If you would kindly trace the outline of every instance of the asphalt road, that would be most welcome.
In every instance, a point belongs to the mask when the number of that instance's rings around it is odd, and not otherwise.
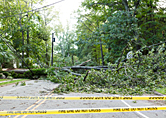
[[[165,102],[147,101],[140,100],[136,101],[129,100],[127,101],[122,100],[110,101],[104,101],[100,100],[96,101],[90,100],[78,100],[80,101],[74,100],[69,100],[55,101],[47,100],[49,101],[39,100],[1,100],[0,103],[0,111],[9,111],[14,110],[12,111],[23,110],[49,110],[58,109],[79,108],[104,108],[125,107],[131,107],[152,106],[166,106],[166,104],[163,103]],[[17,86],[13,85],[3,86],[5,87],[0,87],[0,96],[115,96],[115,95],[96,93],[92,94],[80,93],[74,93],[59,95],[50,93],[52,89],[58,86],[58,84],[55,84],[48,81],[40,80],[32,80],[30,81],[26,81],[26,86],[22,86],[18,85]],[[130,118],[166,118],[166,111],[143,111],[139,112],[131,112],[111,113],[107,113],[89,114],[63,115],[34,115],[22,116],[24,115],[18,116],[10,116],[10,118],[79,118]],[[8,118],[5,116],[0,116],[0,118]]]

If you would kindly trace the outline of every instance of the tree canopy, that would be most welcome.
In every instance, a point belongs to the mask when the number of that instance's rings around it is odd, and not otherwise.
[[[27,1],[21,0],[3,0],[1,1],[0,2],[0,32],[1,36],[0,40],[6,40],[6,44],[4,41],[2,45],[8,45],[11,47],[11,51],[13,51],[13,55],[17,58],[23,58],[20,60],[23,60],[30,66],[35,63],[39,65],[40,67],[44,67],[49,66],[50,60],[51,40],[51,36],[50,38],[52,28],[48,24],[52,21],[52,17],[55,17],[56,21],[59,18],[54,16],[58,16],[58,12],[53,10],[51,7],[47,8],[40,9],[40,10],[36,9],[36,5],[38,4],[42,4],[44,0],[25,0]],[[22,61],[21,67],[26,67],[24,63]]]
[[[78,42],[78,46],[82,52],[83,51],[88,52],[88,55],[92,58],[99,64],[101,64],[102,55],[99,53],[103,53],[105,63],[111,62],[112,63],[116,63],[119,58],[126,55],[130,50],[137,50],[145,46],[152,45],[160,42],[161,41],[165,41],[165,37],[166,27],[164,23],[165,21],[165,11],[166,9],[159,4],[159,0],[129,0],[130,1],[124,0],[86,0],[82,3],[82,7],[85,11],[81,12],[81,10],[77,12],[79,12],[79,17],[77,29]],[[125,47],[125,49],[123,55],[120,54]],[[126,48],[126,45],[130,45],[130,49]],[[101,50],[99,45],[102,45],[103,49]],[[85,48],[86,46],[91,48]],[[82,59],[81,55],[80,56]]]

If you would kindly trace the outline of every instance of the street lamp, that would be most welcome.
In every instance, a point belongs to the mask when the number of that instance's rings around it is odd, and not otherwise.
[[[53,66],[53,42],[55,42],[54,32],[53,34],[52,32],[52,54],[51,58],[52,56],[51,62],[51,66]]]

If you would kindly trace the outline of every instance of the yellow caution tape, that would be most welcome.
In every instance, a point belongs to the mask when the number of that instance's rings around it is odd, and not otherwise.
[[[39,96],[38,97],[34,96],[0,96],[0,100],[166,100],[166,96],[159,97],[157,96],[127,96],[119,97],[121,96],[116,97],[112,96],[108,96],[102,97],[98,96],[97,98],[97,96],[93,97],[95,96],[91,97],[90,96],[82,97],[74,97],[70,96],[66,97],[62,96],[55,97]]]
[[[142,111],[158,110],[166,110],[166,106],[164,107],[159,106],[159,107],[152,106],[150,107],[135,107],[127,108],[129,107],[117,108],[92,108],[76,109],[64,109],[48,110],[36,110],[30,111],[32,110],[26,111],[0,111],[0,116],[11,115],[38,115],[53,114],[82,114],[97,113],[104,113],[119,112],[127,112]]]

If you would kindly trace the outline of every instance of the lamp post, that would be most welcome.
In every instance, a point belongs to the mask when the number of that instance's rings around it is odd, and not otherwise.
[[[53,42],[55,42],[54,32],[53,34],[52,32],[52,54],[51,58],[52,56],[51,61],[51,66],[53,66]]]

